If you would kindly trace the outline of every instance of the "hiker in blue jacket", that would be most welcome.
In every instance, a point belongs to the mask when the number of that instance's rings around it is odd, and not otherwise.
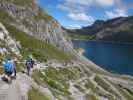
[[[5,74],[3,78],[5,80],[9,82],[10,80],[11,82],[11,76],[13,73],[13,61],[9,58],[6,60],[5,61],[3,64]]]

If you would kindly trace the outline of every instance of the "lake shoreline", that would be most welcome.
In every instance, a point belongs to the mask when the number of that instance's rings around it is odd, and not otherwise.
[[[85,40],[75,39],[71,41],[77,41],[90,42],[94,42],[101,43],[105,43],[118,44],[122,44],[129,45],[133,45],[133,42],[120,42],[112,41],[108,41],[96,40]]]
[[[125,44],[117,44],[111,43],[107,42],[102,43],[104,42],[90,41],[77,41],[76,39],[75,43],[78,45],[77,46],[78,47],[83,49],[81,51],[83,50],[84,52],[80,52],[79,54],[85,58],[89,60],[95,64],[99,66],[103,69],[111,73],[116,74],[127,76],[127,75],[132,76],[133,76],[132,71],[131,73],[132,69],[131,67],[128,67],[133,65],[132,64],[131,60],[126,60],[130,57],[131,58],[132,56],[132,52],[128,57],[124,55],[126,55],[130,53],[126,53],[128,52],[127,51],[131,52],[133,50],[129,47],[133,47],[133,43],[132,46]],[[127,69],[123,68],[125,67],[123,66],[127,66]],[[122,66],[120,67],[118,69],[118,66]],[[109,45],[107,44],[104,43],[109,43]],[[111,52],[113,51],[113,53],[109,53]],[[114,57],[112,56],[113,54],[114,56]],[[125,69],[125,72],[123,70]],[[75,45],[73,46],[76,46],[77,45]],[[89,54],[88,52],[89,49]],[[98,54],[98,59],[97,57]],[[109,61],[111,60],[112,62]],[[116,65],[111,65],[114,64]],[[131,70],[126,70],[129,69]],[[111,59],[110,57],[111,55]],[[117,61],[118,59],[118,63]],[[130,49],[132,50],[129,50]],[[109,63],[106,63],[107,62]],[[126,65],[125,64],[126,62]]]
[[[114,78],[116,77],[119,78],[117,77],[122,78],[128,78],[132,80],[133,80],[133,75],[125,74],[121,74],[117,72],[114,72],[110,70],[108,70],[98,65],[94,62],[83,55],[76,54],[76,53],[75,51],[75,56],[79,57],[78,58],[82,63],[83,64],[87,65],[89,68],[98,74],[99,73],[100,74],[107,75],[111,77],[115,77]],[[73,51],[73,53],[74,53],[74,52]]]

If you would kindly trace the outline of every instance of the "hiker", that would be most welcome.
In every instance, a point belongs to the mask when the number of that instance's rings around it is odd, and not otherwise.
[[[9,82],[11,82],[11,76],[13,72],[13,63],[11,59],[9,57],[3,64],[5,74],[4,77],[2,77],[3,80]]]
[[[30,59],[31,63],[31,68],[35,67],[34,66],[34,62],[35,63],[33,59],[32,58]]]
[[[33,58],[28,58],[26,61],[25,65],[27,70],[27,74],[30,75],[30,71],[32,67],[33,69],[34,61],[31,59]]]

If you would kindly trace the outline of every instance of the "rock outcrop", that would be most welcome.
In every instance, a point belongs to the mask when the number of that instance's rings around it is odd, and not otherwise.
[[[8,24],[11,24],[18,28],[22,31],[26,32],[26,33],[36,37],[37,38],[44,41],[48,43],[50,43],[58,47],[62,50],[66,50],[65,51],[69,50],[68,47],[72,47],[72,45],[71,41],[66,39],[65,36],[64,31],[63,31],[61,26],[54,18],[50,16],[45,12],[36,4],[34,0],[32,0],[29,2],[26,0],[24,5],[17,4],[25,1],[21,0],[17,0],[19,1],[11,0],[0,0],[0,10],[1,10],[8,14],[14,21],[10,21],[13,22]]]
[[[0,23],[0,54],[3,56],[13,54],[20,57],[21,55],[19,49],[20,48],[22,47],[20,45],[19,42],[15,41],[12,37],[9,36],[9,32],[8,31],[2,23]]]

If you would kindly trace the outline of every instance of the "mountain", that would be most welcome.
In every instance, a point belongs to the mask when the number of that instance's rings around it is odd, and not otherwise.
[[[37,57],[42,55],[43,57],[41,58],[46,58],[46,59],[51,57],[48,52],[51,52],[50,50],[45,50],[46,49],[45,46],[46,45],[51,49],[55,50],[55,54],[53,53],[52,53],[53,57],[53,58],[58,54],[57,51],[59,52],[63,51],[62,53],[71,51],[72,45],[71,41],[67,38],[65,38],[66,36],[63,31],[60,24],[54,18],[49,15],[44,11],[37,5],[36,1],[32,0],[25,0],[25,2],[24,2],[21,0],[0,0],[0,21],[7,29],[16,40],[21,42],[21,44],[23,44],[23,50],[24,52],[24,49],[26,53],[29,52],[27,48],[29,48],[30,52],[36,56],[38,56]],[[40,49],[34,47],[36,47],[37,47],[43,43],[44,41],[45,43],[46,44],[40,48]],[[35,41],[36,46],[33,47],[34,46],[32,46]],[[42,54],[37,54],[36,52],[40,52]],[[47,55],[44,56],[44,50],[45,52]],[[34,41],[30,39],[33,37],[34,39]],[[57,47],[59,50],[57,50],[56,51]],[[28,41],[29,43],[29,44],[27,43]],[[24,54],[25,56],[25,53],[23,52]],[[65,54],[61,55],[62,56]],[[27,42],[26,40],[27,38]],[[31,43],[29,42],[31,41]],[[20,40],[21,38],[21,41]],[[57,59],[57,56],[56,57]]]
[[[78,37],[85,36],[83,37],[87,36],[85,37],[89,36],[87,37],[91,36],[89,37],[93,36],[93,38],[91,39],[96,40],[109,41],[124,42],[133,42],[133,16],[128,16],[130,17],[120,17],[112,19],[106,21],[98,20],[94,22],[95,23],[90,26],[84,27],[80,29],[72,30],[67,30],[68,33],[70,33],[70,35],[79,35],[76,37],[80,36]]]
[[[113,74],[103,69],[96,65],[92,62],[81,55],[75,50],[73,48],[71,41],[65,31],[57,20],[50,16],[44,11],[40,8],[34,0],[0,0],[0,77],[3,73],[2,62],[6,57],[16,58],[17,60],[16,69],[17,67],[17,76],[16,80],[13,80],[12,84],[6,84],[0,80],[0,100],[3,98],[7,100],[133,100],[133,78],[132,76]],[[32,56],[35,61],[35,64],[30,77],[26,75],[27,74],[22,73],[25,60],[28,56]],[[104,22],[100,21],[94,26],[100,27],[96,25]]]
[[[21,0],[0,0],[0,6],[1,18],[2,16],[1,21],[7,22],[10,24],[11,24],[17,28],[18,29],[25,32],[26,33],[37,38],[46,42],[52,44],[61,48],[65,50],[63,45],[61,44],[69,45],[70,47],[70,41],[65,39],[63,35],[63,31],[59,23],[54,18],[50,16],[44,11],[40,8],[34,0],[25,0],[25,2],[24,2]]]

